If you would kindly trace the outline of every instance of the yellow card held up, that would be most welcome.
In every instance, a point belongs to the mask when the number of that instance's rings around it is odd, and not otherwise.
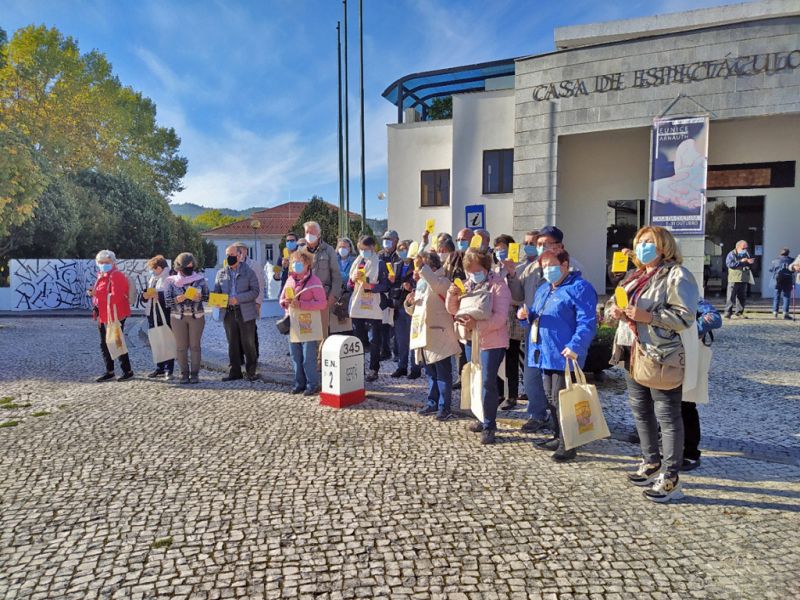
[[[433,234],[435,229],[435,219],[427,219],[426,222],[425,228],[426,230],[429,234]]]
[[[470,248],[480,249],[482,242],[483,241],[481,236],[476,234],[471,239],[470,244]]]
[[[228,295],[219,293],[209,293],[209,305],[213,307],[222,308],[227,308],[228,304]]]
[[[184,294],[189,300],[196,301],[199,296],[199,290],[193,287],[189,287],[185,290]]]
[[[386,265],[388,273],[390,277],[394,277],[395,276],[395,272],[392,264],[387,262]]]
[[[294,299],[295,295],[294,289],[290,287],[286,286],[284,290],[284,294],[287,299],[292,300]]]
[[[517,263],[519,262],[520,244],[518,243],[511,243],[508,247],[508,257],[512,262]]]
[[[463,282],[460,278],[454,278],[454,283],[463,295],[467,291]]]
[[[288,259],[290,254],[288,248],[284,247],[283,252],[283,258],[287,258]]]
[[[410,245],[409,244],[408,257],[411,259],[413,259],[418,255],[419,251],[419,243],[416,241],[412,241]]]
[[[615,290],[615,301],[618,307],[622,309],[627,308],[628,304],[628,299],[626,291],[621,287],[617,287]]]
[[[612,260],[612,272],[617,273],[623,273],[627,271],[628,267],[628,257],[625,253],[621,252],[614,252]]]

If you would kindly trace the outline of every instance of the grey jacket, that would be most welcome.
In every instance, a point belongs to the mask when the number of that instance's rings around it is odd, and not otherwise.
[[[651,323],[637,323],[636,328],[639,341],[646,353],[659,362],[663,362],[671,354],[682,347],[680,332],[696,325],[696,319],[699,297],[699,290],[696,282],[690,271],[684,267],[675,263],[666,263],[649,282],[637,301],[637,306],[651,313],[653,318]],[[615,357],[618,345],[629,346],[632,340],[628,339],[626,334],[631,331],[624,320],[619,326],[615,338]]]
[[[507,279],[509,287],[511,291],[513,301],[515,305],[523,304],[529,308],[532,304],[534,295],[542,280],[542,272],[537,260],[517,264],[514,276]]]
[[[326,296],[330,296],[332,292],[335,299],[338,299],[342,292],[342,280],[336,253],[333,247],[328,244],[323,240],[320,240],[316,250],[312,255],[313,257],[312,273],[319,278],[324,288]]]
[[[216,274],[214,292],[231,295],[232,287],[235,275],[236,285],[235,292],[244,322],[254,320],[258,317],[258,311],[256,305],[256,299],[260,297],[261,292],[256,272],[246,263],[239,263],[236,269],[232,269],[227,265]]]

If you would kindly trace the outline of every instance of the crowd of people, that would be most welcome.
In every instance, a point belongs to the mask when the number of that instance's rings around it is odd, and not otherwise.
[[[562,231],[552,225],[525,234],[520,245],[509,234],[491,238],[489,231],[464,229],[455,234],[423,232],[420,240],[400,239],[396,231],[388,230],[381,237],[339,238],[334,247],[325,241],[318,223],[308,222],[301,233],[286,234],[284,258],[269,276],[280,283],[279,305],[287,312],[277,327],[287,334],[294,372],[292,393],[313,396],[320,392],[320,357],[322,342],[334,332],[358,336],[366,350],[365,381],[376,381],[382,361],[396,360],[391,378],[427,378],[427,392],[418,414],[442,421],[453,419],[453,398],[466,364],[480,365],[479,386],[482,419],[469,427],[485,445],[496,443],[498,411],[513,409],[520,401],[528,402],[523,432],[550,434],[534,443],[559,463],[576,459],[576,448],[567,449],[559,418],[559,394],[565,387],[570,364],[584,365],[599,322],[617,323],[612,362],[625,368],[629,401],[640,440],[643,461],[628,478],[651,501],[666,502],[683,496],[679,473],[699,466],[700,423],[696,405],[687,394],[686,381],[707,380],[709,366],[699,359],[698,348],[710,345],[711,330],[721,326],[721,315],[702,299],[692,273],[684,266],[678,244],[668,230],[650,225],[639,230],[626,253],[633,264],[605,306],[598,306],[598,294],[582,274],[581,264],[569,254]],[[170,326],[175,338],[175,358],[158,362],[149,377],[173,378],[176,360],[181,384],[199,382],[202,337],[210,294],[225,295],[227,303],[220,311],[228,343],[229,369],[224,381],[257,378],[258,348],[257,322],[264,291],[263,268],[249,260],[243,243],[226,248],[226,262],[209,285],[190,253],[179,254],[170,267],[162,255],[150,259],[148,288],[143,294],[150,327]],[[122,329],[130,313],[127,277],[117,269],[112,251],[97,254],[98,278],[92,289],[106,371],[97,381],[114,379],[114,362],[107,348],[106,326],[114,318]],[[787,250],[773,272],[800,272],[800,262],[789,258]],[[749,259],[739,245],[728,267],[744,271]],[[127,353],[118,357],[124,380],[134,376]],[[740,299],[736,280],[728,300]]]

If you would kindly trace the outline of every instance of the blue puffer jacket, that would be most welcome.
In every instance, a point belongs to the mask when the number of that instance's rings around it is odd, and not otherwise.
[[[597,295],[592,285],[577,273],[572,272],[555,290],[546,280],[537,288],[532,305],[528,310],[530,323],[539,318],[538,339],[535,344],[528,338],[527,353],[528,366],[560,371],[565,369],[565,358],[560,354],[566,346],[578,354],[578,362],[582,367],[585,362],[589,346],[596,332],[597,320],[596,312]]]

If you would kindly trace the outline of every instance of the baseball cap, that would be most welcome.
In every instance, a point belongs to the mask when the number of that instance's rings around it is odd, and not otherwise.
[[[382,239],[399,239],[399,236],[396,230],[388,230],[382,235]]]
[[[545,236],[553,238],[557,243],[562,243],[564,235],[562,231],[558,227],[548,225],[542,228],[539,232],[539,237],[545,237]]]

